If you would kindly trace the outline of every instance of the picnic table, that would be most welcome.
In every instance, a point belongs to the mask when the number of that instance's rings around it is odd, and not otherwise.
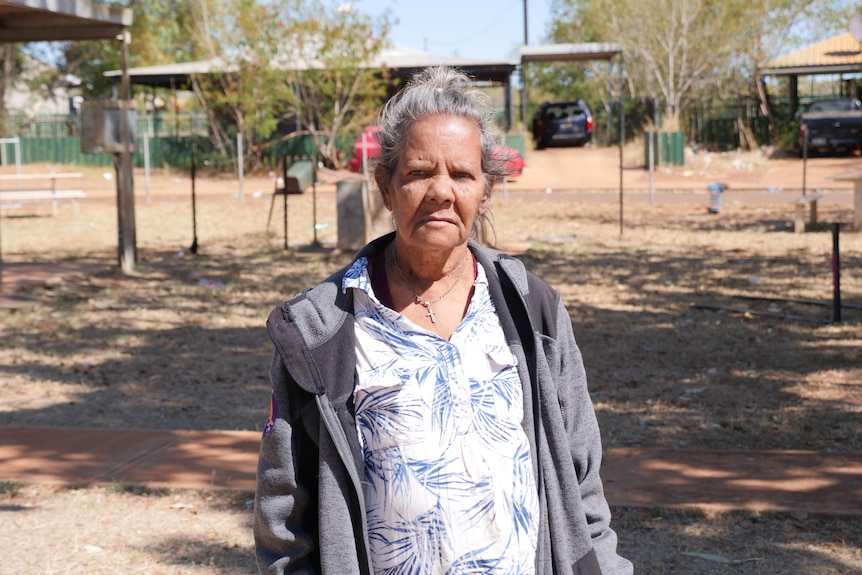
[[[830,176],[830,178],[839,181],[849,181],[854,183],[854,212],[852,226],[852,230],[857,232],[862,231],[862,170],[858,171],[841,173]]]
[[[68,199],[73,203],[76,213],[78,209],[78,200],[87,196],[82,189],[58,189],[57,184],[58,180],[75,179],[83,178],[84,174],[76,172],[56,172],[53,173],[0,174],[0,183],[7,181],[17,181],[17,188],[5,190],[0,188],[0,204],[6,204],[2,207],[19,207],[23,203],[37,201],[52,201],[52,215],[58,214],[58,200]],[[22,187],[22,180],[40,180],[51,183],[48,185],[39,185],[26,188]]]

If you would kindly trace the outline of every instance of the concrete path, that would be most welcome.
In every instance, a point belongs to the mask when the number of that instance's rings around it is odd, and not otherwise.
[[[773,451],[712,451],[622,448],[606,452],[602,471],[608,501],[613,506],[685,508],[692,507],[729,510],[776,511],[832,515],[862,515],[862,453],[781,452]],[[111,483],[183,488],[254,490],[260,432],[236,431],[150,431],[0,426],[0,480],[77,486]]]

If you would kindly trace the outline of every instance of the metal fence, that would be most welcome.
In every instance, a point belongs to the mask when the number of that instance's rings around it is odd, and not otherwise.
[[[137,114],[136,133],[141,135],[145,133],[152,137],[180,137],[192,134],[206,134],[208,130],[207,117],[204,112],[191,112],[175,113],[161,112],[163,113]],[[9,132],[23,138],[50,138],[74,136],[79,135],[78,114],[56,115],[38,115],[32,118],[16,114],[9,114]]]
[[[735,149],[742,146],[744,139],[741,131],[748,130],[759,145],[771,145],[771,137],[769,127],[769,119],[762,114],[758,101],[748,99],[734,102],[724,102],[712,105],[704,104],[696,106],[689,110],[685,117],[684,122],[687,140],[709,149],[718,150]]]
[[[207,136],[208,128],[206,114],[198,112],[176,114],[167,113],[138,116],[136,128],[138,149],[132,156],[135,167],[144,167],[144,145],[149,145],[149,166],[190,168],[193,153],[198,167],[205,164],[224,169],[234,169],[236,157],[225,157]],[[735,149],[741,145],[740,130],[743,126],[750,130],[759,144],[770,144],[769,124],[755,100],[712,105],[702,104],[692,109],[683,119],[684,141],[715,150]],[[20,126],[21,158],[23,163],[49,163],[104,167],[113,166],[111,153],[85,154],[81,151],[75,114],[42,116],[25,123],[19,118],[12,118],[11,127]],[[259,154],[260,167],[274,169],[282,156],[294,159],[309,159],[320,156],[312,138],[306,135],[280,140],[280,135]],[[595,140],[600,145],[613,145],[619,141],[617,112],[615,108],[610,114],[598,109],[595,115],[597,126]],[[650,101],[633,101],[626,106],[627,123],[632,131],[654,115]],[[520,133],[505,134],[504,142],[524,155],[526,151],[525,135]],[[348,160],[355,134],[339,138],[338,147]],[[12,158],[12,150],[8,148],[4,157]]]

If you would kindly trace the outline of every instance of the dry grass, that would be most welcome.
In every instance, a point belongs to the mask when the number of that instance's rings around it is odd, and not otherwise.
[[[708,214],[703,203],[626,207],[624,234],[620,236],[618,205],[559,199],[556,195],[512,195],[506,203],[497,198],[493,207],[498,245],[519,253],[528,266],[559,289],[568,305],[585,359],[606,446],[862,451],[862,234],[842,234],[842,281],[846,323],[832,324],[830,308],[786,300],[831,300],[831,235],[826,231],[792,234],[790,205],[728,205],[721,215]],[[138,206],[139,266],[130,277],[115,272],[116,216],[110,201],[84,203],[78,216],[65,206],[56,218],[43,208],[2,214],[3,262],[82,260],[105,264],[102,272],[24,288],[35,304],[20,310],[0,310],[0,424],[169,429],[260,429],[267,417],[270,345],[262,325],[272,306],[341,267],[351,255],[325,248],[334,244],[336,225],[334,194],[318,195],[319,248],[312,246],[312,198],[290,197],[289,254],[281,250],[282,238],[265,234],[269,195],[240,202],[226,193],[206,195],[198,201],[199,254],[190,256],[191,212],[183,194]],[[130,493],[124,488],[61,490],[7,483],[0,495],[0,521],[15,528],[0,537],[0,573],[253,573],[246,502],[250,495],[186,492]],[[756,573],[825,575],[862,572],[862,520],[737,513],[714,514],[655,510],[617,509],[622,552],[636,560],[639,573],[711,574]],[[821,222],[850,220],[850,206],[821,206]],[[274,230],[281,232],[281,211],[276,207]],[[724,306],[748,311],[720,311],[703,306]]]

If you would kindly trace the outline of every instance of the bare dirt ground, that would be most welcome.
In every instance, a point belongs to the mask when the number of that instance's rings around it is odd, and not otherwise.
[[[640,189],[626,200],[622,235],[619,204],[612,194],[586,193],[614,188],[619,171],[617,151],[586,148],[527,152],[528,169],[493,200],[496,242],[558,288],[568,307],[581,345],[606,446],[862,451],[862,233],[840,234],[842,299],[844,322],[832,323],[832,222],[849,222],[853,214],[849,192],[829,192],[820,207],[821,227],[804,234],[792,234],[793,207],[781,190],[801,187],[801,162],[758,155],[695,156],[684,167],[657,171],[654,177],[660,192],[654,205],[645,202],[646,171],[626,165],[627,186]],[[196,181],[198,254],[188,253],[193,238],[188,176],[159,170],[150,176],[148,204],[143,174],[136,172],[138,265],[133,275],[116,272],[117,221],[112,184],[100,170],[88,170],[83,186],[89,194],[77,214],[65,203],[54,218],[46,205],[4,210],[0,222],[5,292],[30,298],[28,307],[0,311],[0,424],[163,429],[262,429],[268,410],[270,345],[262,325],[270,308],[342,266],[352,255],[332,249],[338,228],[331,173],[317,193],[288,198],[288,253],[283,250],[281,203],[276,202],[270,234],[266,230],[273,182],[267,174],[245,179],[241,199],[235,178],[201,176]],[[155,490],[118,484],[79,490],[10,482],[0,484],[0,573],[253,574],[249,493]],[[643,574],[720,574],[755,573],[824,575],[862,573],[862,518],[615,508],[621,550]],[[89,262],[89,274],[54,277],[35,284],[13,285],[9,270],[35,262]],[[810,160],[806,176],[811,187],[839,187],[827,176],[859,165],[859,157]],[[731,184],[720,215],[709,213],[705,185],[714,180]],[[762,194],[733,190],[749,187],[765,190]],[[637,153],[628,153],[626,164],[637,164]]]

